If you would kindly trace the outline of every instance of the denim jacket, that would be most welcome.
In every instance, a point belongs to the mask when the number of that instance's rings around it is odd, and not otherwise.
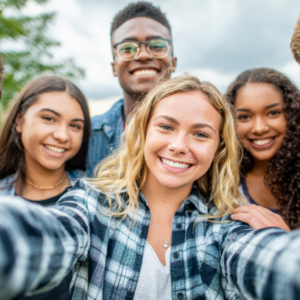
[[[65,275],[76,263],[70,291],[70,299],[77,300],[124,300],[133,300],[139,278],[151,215],[145,198],[140,192],[139,199],[139,208],[134,226],[130,219],[126,218],[122,221],[107,212],[108,205],[106,195],[82,179],[60,199],[56,206],[48,209],[41,209],[23,201],[13,205],[9,200],[0,202],[0,219],[5,219],[0,225],[0,249],[3,249],[0,257],[0,300],[2,295],[10,296],[14,293],[44,287],[51,287],[62,279]],[[284,255],[277,259],[286,245],[292,243],[293,236],[285,235],[283,230],[273,228],[254,231],[247,225],[239,222],[229,222],[230,215],[209,223],[206,219],[199,220],[199,216],[217,212],[216,208],[205,200],[200,194],[197,186],[193,186],[192,192],[173,216],[170,258],[171,284],[171,298],[181,300],[211,299],[218,300],[238,300],[240,293],[248,299],[266,299],[265,295],[270,295],[270,299],[299,299],[300,291],[289,287],[291,279],[299,273],[291,267],[286,273]],[[122,191],[121,202],[125,207],[126,191]],[[13,264],[7,264],[7,257],[12,258]],[[31,225],[35,223],[39,224],[38,228]],[[293,249],[297,249],[297,244],[293,244]],[[134,217],[134,211],[129,214]]]
[[[88,177],[94,177],[94,171],[96,164],[103,159],[111,154],[119,147],[123,130],[123,120],[122,116],[123,104],[123,98],[113,105],[111,109],[107,112],[102,115],[96,116],[92,118],[92,130],[90,139],[89,144],[86,167],[86,173]]]

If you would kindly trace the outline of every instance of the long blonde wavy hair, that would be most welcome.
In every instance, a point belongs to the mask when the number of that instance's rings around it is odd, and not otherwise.
[[[176,93],[192,91],[199,91],[206,95],[212,105],[219,113],[222,119],[220,131],[220,141],[219,150],[208,172],[200,178],[197,181],[201,194],[214,203],[218,210],[218,214],[207,216],[210,218],[219,218],[229,213],[236,207],[240,205],[238,188],[239,180],[239,166],[241,150],[236,134],[234,120],[230,106],[217,89],[210,82],[200,82],[198,78],[190,75],[185,75],[158,83],[137,106],[130,118],[125,130],[123,142],[116,153],[100,162],[95,171],[96,179],[90,179],[90,182],[98,187],[106,194],[111,213],[116,216],[124,218],[132,211],[136,212],[139,206],[138,197],[140,188],[144,183],[147,177],[148,169],[144,156],[144,151],[148,122],[157,103],[166,97]],[[121,200],[120,193],[124,193],[125,189],[127,194],[125,202]]]

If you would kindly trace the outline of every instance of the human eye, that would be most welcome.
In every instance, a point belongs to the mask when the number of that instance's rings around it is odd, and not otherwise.
[[[250,116],[246,114],[241,114],[237,116],[237,119],[241,121],[246,121],[250,119]]]
[[[54,122],[56,120],[51,116],[45,115],[41,117],[43,120],[50,122]]]
[[[152,40],[149,44],[150,48],[153,49],[157,49],[166,48],[167,46],[167,42],[163,40]]]
[[[119,49],[121,50],[118,50],[122,53],[134,53],[136,50],[137,49],[137,45],[133,43],[123,43],[125,44],[121,44]]]
[[[274,116],[278,115],[282,113],[280,110],[273,110],[269,111],[268,115],[270,116]]]
[[[164,124],[160,125],[159,126],[159,127],[166,131],[171,131],[172,129],[173,128],[169,125]]]
[[[202,132],[196,132],[194,135],[198,138],[208,138],[207,134],[206,134]]]
[[[73,123],[75,124],[71,124],[71,127],[79,131],[80,130],[82,130],[83,126],[79,124]]]

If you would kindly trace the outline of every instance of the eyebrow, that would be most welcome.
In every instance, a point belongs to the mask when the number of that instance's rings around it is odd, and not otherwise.
[[[269,105],[265,107],[266,109],[274,107],[278,105],[283,105],[280,103],[276,103]]]
[[[126,37],[128,38],[124,38],[121,42],[132,41],[136,41],[139,39],[136,37]],[[164,37],[158,36],[146,36],[146,40],[157,39],[161,39]]]
[[[283,105],[280,103],[275,103],[270,105],[269,105],[264,108],[267,109],[274,107],[278,105]],[[237,111],[243,111],[248,112],[251,110],[246,108],[240,108],[242,109],[237,109]]]
[[[43,109],[41,109],[40,112],[45,111],[51,112],[52,113],[58,116],[59,117],[61,117],[61,115],[57,112],[51,109],[45,108]],[[84,120],[79,118],[77,119],[72,119],[73,122],[79,121],[84,123]]]
[[[194,129],[201,128],[205,128],[207,127],[211,129],[216,133],[215,129],[210,125],[206,123],[196,123],[192,125],[193,130]],[[157,117],[153,120],[156,120],[158,118],[164,118],[171,122],[172,123],[176,125],[179,125],[179,122],[175,119],[169,116],[163,115]]]

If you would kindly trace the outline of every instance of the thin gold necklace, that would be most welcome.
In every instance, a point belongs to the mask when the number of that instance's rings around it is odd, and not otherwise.
[[[42,187],[37,185],[33,183],[29,180],[26,177],[25,180],[26,182],[33,187],[40,190],[52,190],[59,186],[65,179],[66,178],[66,174],[64,173],[62,177],[58,183],[53,186],[47,187]]]

